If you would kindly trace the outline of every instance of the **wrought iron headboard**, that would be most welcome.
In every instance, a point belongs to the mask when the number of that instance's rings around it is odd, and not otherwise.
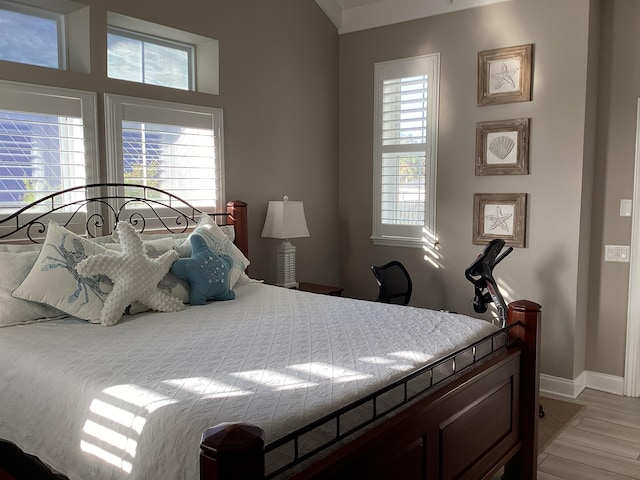
[[[60,224],[68,228],[73,224],[77,233],[93,238],[102,235],[110,235],[118,221],[129,221],[142,234],[149,226],[154,232],[171,233],[183,233],[196,225],[203,211],[184,200],[170,193],[155,187],[131,184],[109,183],[100,183],[66,189],[46,196],[22,208],[9,216],[0,219],[0,241],[10,241],[14,239],[39,243],[44,239],[49,218],[54,219]],[[228,213],[215,212],[208,215],[217,217],[216,222],[223,224],[228,224]],[[85,232],[77,232],[78,227]]]

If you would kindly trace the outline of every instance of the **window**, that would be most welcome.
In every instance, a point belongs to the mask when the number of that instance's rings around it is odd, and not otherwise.
[[[98,179],[96,148],[95,111],[95,94],[79,91],[6,82],[2,81],[0,85],[0,218],[12,213],[31,202],[61,190],[94,182]],[[68,194],[59,199],[61,205],[71,201],[81,200],[82,192],[72,196]],[[16,226],[0,227],[0,235],[8,228]],[[78,214],[76,220],[81,221],[82,215]]]
[[[90,47],[89,24],[89,6],[69,0],[0,0],[0,60],[27,64],[50,68],[86,73],[90,72],[89,51]]]
[[[0,82],[0,209],[12,211],[48,194],[64,189],[85,184],[98,178],[95,153],[95,95],[91,93],[46,87]]]
[[[439,64],[439,54],[423,56],[375,64],[374,200],[374,211],[372,240],[377,244],[414,246],[431,245],[435,242],[435,205]]]
[[[65,69],[65,53],[63,17],[60,13],[16,3],[0,2],[0,59],[15,62],[60,69]]]
[[[108,31],[107,46],[108,76],[112,78],[187,90],[192,90],[217,95],[219,91],[219,42],[214,39],[112,12],[107,12]]]
[[[108,28],[108,77],[187,90],[193,89],[193,64],[195,47],[189,44],[181,43],[112,27]]]
[[[222,132],[223,120],[221,109],[179,104],[113,95],[105,95],[105,107],[107,130],[107,156],[110,181],[141,184],[166,190],[197,207],[219,209],[224,202],[224,185]]]

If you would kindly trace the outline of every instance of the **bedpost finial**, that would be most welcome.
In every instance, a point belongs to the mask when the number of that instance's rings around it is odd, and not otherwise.
[[[246,423],[237,423],[225,422],[208,429],[203,434],[201,446],[201,471],[211,471],[216,473],[213,477],[205,476],[200,478],[241,478],[249,480],[263,479],[265,471],[264,446],[264,430],[254,425]]]

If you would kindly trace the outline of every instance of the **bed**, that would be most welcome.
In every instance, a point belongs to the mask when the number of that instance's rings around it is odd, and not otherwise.
[[[46,307],[47,319],[0,327],[0,405],[0,435],[72,480],[98,478],[128,479],[391,478],[489,478],[503,466],[506,478],[535,478],[537,451],[538,365],[540,306],[527,300],[510,303],[506,328],[497,328],[488,322],[454,314],[309,293],[262,284],[246,274],[247,263],[237,261],[233,300],[188,306],[180,312],[145,311],[121,317],[115,326],[104,327]],[[51,227],[47,219],[52,216],[92,244],[72,244],[84,254],[117,247],[110,234],[117,222],[129,221],[140,233],[147,252],[161,247],[180,250],[207,218],[226,225],[226,238],[248,259],[247,204],[230,201],[225,213],[207,216],[187,203],[154,187],[99,184],[59,193],[0,221],[0,236],[13,242],[16,236],[45,246],[4,247],[12,258],[25,257],[58,262],[61,255],[43,254]],[[75,302],[100,294],[103,287],[78,283],[72,296]],[[0,475],[9,468],[12,459],[0,461]],[[40,302],[28,301],[29,308],[45,308]],[[56,244],[54,254],[71,249]]]

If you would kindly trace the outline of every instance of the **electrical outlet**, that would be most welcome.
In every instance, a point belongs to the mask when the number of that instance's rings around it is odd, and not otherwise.
[[[609,262],[622,262],[629,263],[630,248],[629,246],[613,245],[605,245],[605,256],[604,261]]]

